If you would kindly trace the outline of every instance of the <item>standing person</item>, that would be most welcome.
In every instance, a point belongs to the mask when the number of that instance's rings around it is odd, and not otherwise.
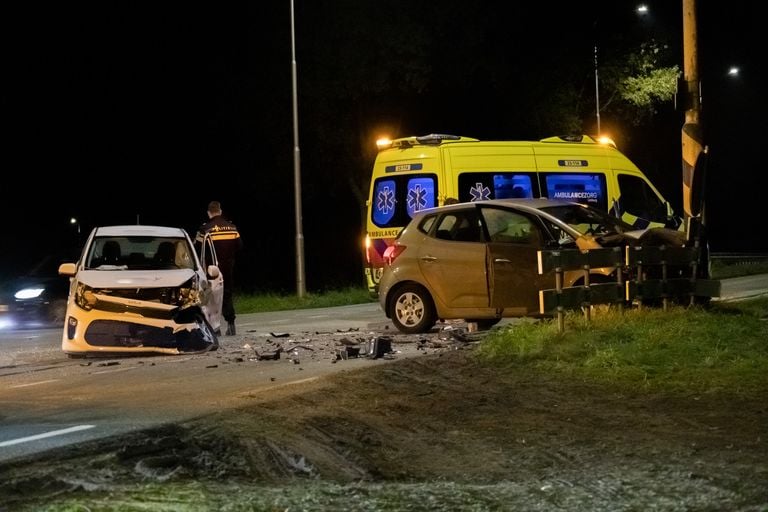
[[[236,316],[233,302],[234,278],[234,270],[236,258],[242,248],[243,243],[236,226],[224,217],[219,201],[210,201],[207,210],[209,220],[201,225],[195,237],[196,242],[202,244],[206,234],[210,236],[215,248],[219,266],[223,277],[223,295],[222,314],[228,325],[225,335],[236,335],[235,320]]]

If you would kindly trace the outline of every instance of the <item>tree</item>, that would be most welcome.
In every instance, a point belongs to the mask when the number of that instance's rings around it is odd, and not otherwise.
[[[601,106],[601,112],[609,112],[626,123],[635,126],[640,125],[656,113],[659,104],[674,99],[677,91],[677,84],[680,74],[679,66],[675,65],[663,66],[662,64],[669,56],[669,47],[654,40],[644,42],[620,55],[600,68],[601,90],[607,99]]]

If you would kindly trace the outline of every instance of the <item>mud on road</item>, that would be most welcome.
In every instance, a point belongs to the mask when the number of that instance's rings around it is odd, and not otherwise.
[[[411,357],[253,395],[246,406],[183,423],[59,450],[41,457],[0,466],[0,510],[31,509],[35,503],[51,503],[70,495],[107,495],[144,485],[196,482],[237,502],[238,495],[263,486],[300,486],[309,482],[360,486],[365,483],[485,486],[486,505],[467,503],[467,510],[768,510],[768,401],[764,396],[746,397],[725,392],[705,395],[670,395],[619,392],[605,387],[539,373],[523,366],[500,368],[477,360],[472,349],[477,343],[452,344]],[[462,510],[434,503],[409,510]],[[492,493],[503,488],[507,491],[495,502]]]

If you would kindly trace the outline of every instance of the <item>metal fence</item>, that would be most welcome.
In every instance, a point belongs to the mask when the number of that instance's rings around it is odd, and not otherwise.
[[[720,296],[720,281],[697,278],[697,266],[701,249],[697,247],[640,246],[628,246],[582,251],[575,249],[538,251],[538,274],[555,271],[555,289],[539,290],[540,313],[546,315],[557,315],[558,331],[564,332],[564,311],[582,309],[586,318],[590,319],[591,305],[614,304],[621,308],[626,303],[660,300],[665,311],[671,299],[682,299],[693,305],[698,297],[710,298]],[[615,282],[590,284],[590,271],[599,268],[613,268],[615,277]],[[563,287],[564,271],[580,271],[584,273],[581,286]],[[669,276],[672,268],[686,268],[685,277]],[[648,279],[649,272],[653,277]]]

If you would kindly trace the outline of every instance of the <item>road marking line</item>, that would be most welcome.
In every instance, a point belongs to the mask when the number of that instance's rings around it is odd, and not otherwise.
[[[17,385],[9,386],[9,388],[19,388],[32,386],[49,383],[57,381],[61,379],[49,379],[51,380],[47,380],[30,383]]]
[[[4,447],[22,443],[70,433],[90,429],[95,427],[95,425],[80,425],[73,427],[52,431],[27,437],[14,439],[6,441],[0,442],[0,447]]]
[[[119,372],[124,371],[133,370],[137,368],[131,367],[123,367],[121,368],[93,372],[90,374],[94,375]]]

